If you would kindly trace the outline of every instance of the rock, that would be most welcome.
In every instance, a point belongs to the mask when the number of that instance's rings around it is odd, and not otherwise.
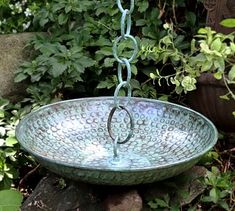
[[[102,211],[103,209],[99,204],[99,200],[94,194],[91,186],[81,183],[77,183],[70,181],[64,184],[63,179],[54,175],[50,175],[43,178],[39,183],[31,195],[27,199],[23,204],[21,208],[22,211],[40,211],[44,210],[49,211],[66,211],[64,210],[73,211]]]
[[[131,190],[133,191],[130,191],[122,193],[118,193],[111,195],[110,195],[105,199],[104,203],[104,207],[106,211],[141,211],[143,206],[143,203],[141,198],[137,192],[136,190]]]
[[[202,193],[204,192],[205,188],[198,180],[200,178],[205,176],[207,171],[205,167],[197,166],[195,166],[183,173],[178,176],[169,179],[164,181],[142,186],[139,191],[144,200],[148,202],[157,198],[164,199],[162,198],[166,195],[170,195],[170,204],[178,204],[182,206],[183,206],[190,203],[198,196]]]
[[[163,181],[151,184],[142,185],[129,187],[130,186],[106,186],[86,184],[72,181],[63,180],[60,176],[51,175],[44,177],[39,183],[31,195],[26,199],[21,208],[22,211],[40,211],[44,210],[49,211],[107,211],[134,211],[149,210],[149,208],[146,204],[150,201],[157,198],[163,199],[165,195],[169,195],[170,200],[169,204],[179,205],[183,206],[189,204],[205,190],[205,187],[197,180],[201,177],[204,177],[207,171],[205,167],[196,166],[176,177]]]
[[[34,35],[34,33],[20,33],[18,34],[14,34],[0,35],[0,50],[1,54],[0,59],[0,97],[4,97],[9,99],[13,101],[17,101],[22,95],[24,93],[25,87],[23,84],[18,84],[14,83],[14,78],[15,72],[21,63],[29,59],[32,52],[26,49],[25,46],[28,40],[29,41]]]

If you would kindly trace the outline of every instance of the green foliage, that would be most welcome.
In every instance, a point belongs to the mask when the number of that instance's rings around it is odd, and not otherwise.
[[[3,211],[18,211],[20,208],[21,204],[23,200],[23,196],[22,195],[19,191],[13,190],[4,190],[0,191],[0,210]]]
[[[159,70],[157,69],[155,74],[151,72],[150,76],[153,80],[157,80],[160,86],[163,79],[167,80],[167,84],[174,84],[176,93],[181,94],[182,92],[187,93],[188,91],[192,91],[196,89],[196,80],[201,74],[206,72],[213,73],[215,78],[219,80],[223,79],[228,90],[226,98],[231,98],[235,100],[235,95],[229,87],[230,84],[235,84],[235,63],[234,59],[235,51],[234,34],[225,35],[214,31],[207,27],[200,29],[195,37],[191,42],[191,46],[188,51],[184,49],[182,44],[184,39],[176,35],[172,25],[166,23],[164,27],[168,30],[168,34],[161,39],[158,45],[147,45],[143,43],[142,45],[140,54],[143,59],[153,60],[157,65],[160,63],[164,66]],[[173,67],[175,71],[173,74],[166,74],[164,73],[169,65]],[[181,42],[179,43],[179,38]]]
[[[21,109],[19,105],[12,105],[6,100],[0,98],[0,190],[5,189],[9,189],[13,184],[15,179],[19,178],[19,174],[18,169],[24,164],[20,162],[25,157],[20,150],[18,143],[15,137],[15,128],[18,123],[20,118],[31,110],[31,106],[27,106]]]
[[[160,198],[156,198],[153,200],[149,202],[148,203],[149,207],[154,210],[167,210],[176,211],[180,211],[180,207],[176,205],[171,205],[170,200],[170,198],[168,194],[167,194],[165,195],[164,195],[162,199]]]
[[[204,180],[204,183],[207,187],[208,191],[208,195],[206,195],[202,196],[201,201],[207,203],[212,203],[224,209],[225,210],[230,210],[228,198],[232,199],[233,195],[234,188],[234,184],[232,181],[232,175],[230,172],[222,173],[220,171],[217,167],[213,166],[212,168],[211,166],[211,171],[208,171]]]
[[[53,98],[59,95],[65,98],[85,96],[105,95],[112,93],[117,83],[116,76],[116,62],[112,54],[112,42],[120,33],[120,14],[115,1],[107,0],[102,1],[80,0],[66,1],[52,0],[42,6],[35,16],[34,20],[35,26],[39,26],[43,31],[47,31],[47,34],[37,36],[31,43],[31,46],[38,52],[32,62],[24,63],[17,73],[15,81],[20,82],[26,80],[30,81],[30,86],[28,91],[33,99],[38,100],[37,89],[41,94],[42,97]],[[160,2],[157,5],[154,1],[142,0],[136,2],[136,7],[132,17],[133,23],[132,32],[138,36],[138,42],[149,42],[156,43],[166,34],[166,30],[162,27],[162,23],[167,21],[169,16],[175,16],[174,22],[182,31],[194,28],[189,24],[195,24],[199,21],[195,19],[197,11],[188,11],[186,7],[189,1],[183,0],[168,2]],[[151,64],[147,61],[138,61],[136,60],[132,62],[133,80],[141,82],[134,89],[134,96],[140,96],[157,97],[155,86],[149,81],[144,72]],[[118,47],[118,55],[128,57],[132,54],[131,43],[129,39],[124,42],[121,42]],[[187,23],[175,14],[177,10],[186,15],[189,21]],[[183,38],[179,36],[179,44]],[[124,6],[129,7],[128,2]],[[184,33],[186,37],[189,33]]]
[[[41,6],[41,5],[45,4],[46,0],[42,1],[38,0],[25,0],[21,1],[13,0],[1,0],[0,3],[0,33],[4,34],[9,33],[14,33],[26,31],[32,31],[36,29],[31,25],[33,25],[32,21],[35,14]]]

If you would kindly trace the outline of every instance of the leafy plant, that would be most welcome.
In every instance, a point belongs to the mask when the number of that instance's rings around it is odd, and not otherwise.
[[[202,196],[201,201],[207,203],[211,203],[226,210],[230,210],[229,206],[229,202],[228,199],[232,199],[233,197],[234,185],[232,181],[232,174],[228,172],[224,173],[221,173],[217,167],[213,166],[212,166],[210,171],[208,171],[204,180],[204,184],[207,186],[208,192],[209,190],[208,195],[206,195]],[[213,206],[213,209],[215,209],[215,206]]]
[[[18,144],[18,142],[15,137],[15,128],[22,116],[29,112],[31,110],[31,106],[27,106],[22,108],[18,105],[11,105],[8,100],[0,98],[0,190],[4,189],[8,189],[14,185],[14,180],[18,179],[19,175],[19,171],[18,170],[22,167],[24,163],[20,163],[27,160],[27,156],[22,153]]]
[[[37,101],[39,97],[36,93],[38,89],[42,96],[48,98],[53,98],[59,95],[66,98],[85,96],[107,95],[112,93],[117,83],[116,76],[116,63],[112,53],[112,42],[120,33],[120,14],[115,1],[107,0],[101,1],[81,0],[67,1],[51,0],[42,6],[35,15],[34,24],[39,28],[48,33],[37,36],[31,43],[31,45],[37,53],[32,62],[24,63],[16,75],[16,83],[27,80],[31,82],[28,91],[33,99]],[[162,22],[174,14],[174,22],[181,31],[192,28],[188,23],[192,24],[198,21],[195,14],[199,10],[191,11],[187,9],[188,0],[173,0],[169,2],[158,1],[157,5],[154,1],[142,0],[136,2],[136,7],[132,17],[133,23],[132,32],[140,37],[138,40],[155,43],[166,34],[166,30],[162,26]],[[154,91],[154,85],[149,81],[145,73],[148,68],[151,64],[147,61],[139,61],[135,60],[132,64],[133,78],[135,86],[134,91],[134,96],[141,96],[156,97],[156,91]],[[127,39],[118,46],[118,55],[128,57],[132,54],[131,41]],[[184,8],[183,13],[185,13],[190,21],[186,23],[182,18],[177,15],[176,11]],[[198,6],[194,8],[200,8],[201,3],[196,3]],[[128,3],[124,3],[127,8],[129,7]],[[134,81],[139,81],[138,85]],[[146,91],[151,94],[145,94]]]
[[[230,87],[231,85],[235,84],[235,59],[234,61],[235,50],[234,35],[232,34],[226,35],[218,33],[207,27],[200,29],[194,39],[192,39],[191,44],[190,51],[185,51],[176,46],[179,38],[174,31],[172,24],[165,24],[165,28],[168,30],[168,34],[161,39],[158,45],[142,45],[141,52],[142,58],[147,58],[155,61],[157,64],[161,62],[163,65],[161,69],[157,69],[155,73],[151,73],[150,76],[153,80],[157,80],[160,86],[163,79],[164,79],[168,82],[166,83],[175,85],[175,89],[176,93],[181,94],[182,92],[187,93],[188,91],[192,91],[196,89],[196,80],[201,74],[207,72],[212,73],[217,80],[223,79],[228,91],[228,93],[221,98],[235,100],[235,94]],[[163,72],[167,70],[167,66],[171,66],[175,69],[173,74],[167,74]]]
[[[158,198],[156,198],[153,200],[149,202],[148,203],[149,207],[154,210],[163,210],[178,211],[180,210],[179,206],[175,205],[171,205],[170,200],[170,198],[168,194],[167,194],[165,195],[164,195],[162,199]]]

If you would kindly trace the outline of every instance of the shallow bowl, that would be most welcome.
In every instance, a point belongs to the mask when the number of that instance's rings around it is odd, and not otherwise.
[[[113,160],[113,141],[110,136],[107,129],[107,123],[109,114],[113,107],[113,97],[99,97],[97,98],[85,98],[59,102],[42,107],[26,116],[21,120],[16,129],[16,136],[22,147],[36,158],[36,160],[51,171],[68,178],[85,182],[97,184],[114,185],[131,185],[145,183],[149,183],[161,180],[177,175],[191,167],[198,162],[200,158],[214,146],[217,140],[217,131],[214,125],[206,118],[200,114],[192,110],[182,106],[166,102],[141,98],[132,98],[128,103],[126,98],[120,98],[121,104],[132,114],[134,125],[133,135],[127,143],[118,145],[118,160]],[[114,113],[111,124],[111,129],[114,134],[119,134],[120,140],[124,140],[128,136],[130,125],[130,120],[125,110],[118,110]]]

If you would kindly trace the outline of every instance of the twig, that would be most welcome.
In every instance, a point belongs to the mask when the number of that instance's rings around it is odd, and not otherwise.
[[[20,190],[20,188],[23,184],[26,179],[35,172],[37,171],[37,170],[40,166],[40,164],[37,165],[37,166],[28,172],[27,173],[20,181],[18,186],[19,188]]]

